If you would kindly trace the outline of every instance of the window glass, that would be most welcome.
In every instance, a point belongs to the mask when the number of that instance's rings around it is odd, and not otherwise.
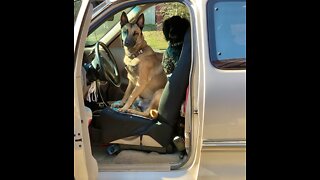
[[[208,20],[208,30],[209,40],[210,58],[211,62],[217,61],[226,61],[235,60],[246,61],[246,1],[225,1],[221,2],[217,1],[209,1],[207,6]]]

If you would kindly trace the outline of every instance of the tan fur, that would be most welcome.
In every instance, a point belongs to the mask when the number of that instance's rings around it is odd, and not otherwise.
[[[151,117],[152,119],[156,119],[158,115],[158,108],[160,100],[163,90],[164,89],[158,89],[160,90],[156,91],[152,99],[148,108],[144,111],[143,112],[137,111],[133,109],[128,109],[128,112],[139,115],[147,117]]]
[[[157,110],[163,89],[167,81],[167,78],[164,71],[161,63],[161,59],[157,57],[156,53],[152,49],[150,46],[148,46],[139,27],[135,24],[133,25],[128,25],[128,33],[137,32],[138,34],[137,38],[136,43],[132,48],[128,48],[124,45],[125,52],[124,63],[125,63],[128,74],[129,83],[124,95],[119,106],[120,107],[124,105],[119,111],[132,113],[147,117],[151,117],[150,114],[150,110],[153,109]],[[149,107],[143,112],[136,111],[130,108],[132,104],[138,97],[150,102]],[[144,51],[136,57],[132,59],[129,57],[134,54],[140,50]]]

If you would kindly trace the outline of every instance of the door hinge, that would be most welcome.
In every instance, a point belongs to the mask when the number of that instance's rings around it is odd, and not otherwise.
[[[82,138],[81,133],[78,132],[77,134],[75,131],[74,136],[74,148],[77,149],[84,147],[83,146],[83,142]]]
[[[198,114],[198,110],[196,109],[194,109],[193,112],[193,114]]]

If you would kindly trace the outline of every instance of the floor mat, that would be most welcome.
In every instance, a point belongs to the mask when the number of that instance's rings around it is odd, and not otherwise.
[[[141,164],[152,163],[157,164],[157,163],[161,164],[166,163],[176,163],[180,161],[179,157],[179,153],[167,154],[160,154],[156,152],[146,152],[131,150],[124,150],[119,153],[119,154],[115,155],[111,155],[111,156],[106,153],[106,147],[98,146],[92,148],[93,155],[97,161],[99,165],[102,164]]]

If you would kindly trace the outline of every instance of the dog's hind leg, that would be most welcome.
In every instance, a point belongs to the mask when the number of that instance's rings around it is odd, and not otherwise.
[[[134,114],[135,114],[146,117],[151,117],[152,119],[156,119],[157,117],[157,110],[159,106],[160,99],[163,91],[163,89],[160,89],[156,91],[155,94],[154,94],[149,106],[146,110],[142,112],[131,109],[128,109],[127,112]],[[153,112],[150,111],[154,110],[153,111]],[[156,111],[156,112],[154,111],[155,109]],[[152,116],[151,114],[152,112]]]

